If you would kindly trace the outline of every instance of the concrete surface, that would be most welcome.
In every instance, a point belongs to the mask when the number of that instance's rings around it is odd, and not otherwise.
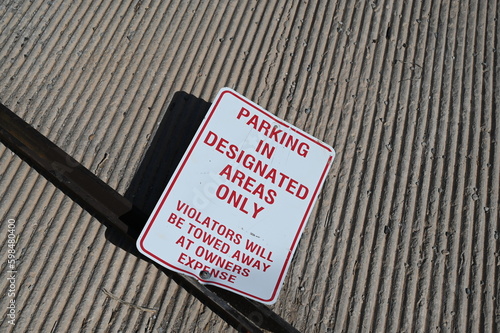
[[[125,195],[175,92],[184,91],[210,102],[221,87],[231,87],[280,117],[333,146],[338,154],[294,257],[281,294],[272,309],[303,332],[459,332],[500,331],[499,266],[500,115],[499,8],[497,1],[458,0],[358,1],[39,1],[3,0],[0,5],[0,101],[121,193]],[[0,268],[0,332],[233,332],[231,327],[151,265],[105,239],[106,228],[0,144]],[[9,297],[8,246],[9,221],[15,225],[16,259],[15,297]],[[15,327],[8,322],[8,305],[15,298]]]

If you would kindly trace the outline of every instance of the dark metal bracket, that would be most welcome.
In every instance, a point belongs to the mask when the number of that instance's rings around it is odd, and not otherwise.
[[[140,227],[147,220],[147,213],[133,205],[131,201],[121,195],[52,142],[2,104],[0,104],[0,141],[78,204],[110,229],[114,230],[121,235],[123,241],[134,244],[140,231]],[[267,307],[261,304],[217,288],[210,288],[200,284],[193,279],[165,269],[155,264],[162,271],[202,302],[229,324],[241,332],[262,332],[263,329],[274,332],[298,332],[294,327]],[[151,262],[139,254],[134,252],[139,258]]]

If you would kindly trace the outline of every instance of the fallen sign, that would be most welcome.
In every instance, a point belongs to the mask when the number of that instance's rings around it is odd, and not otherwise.
[[[102,223],[122,236],[125,243],[130,239],[136,240],[140,232],[136,227],[147,219],[143,211],[134,206],[130,201],[121,195],[104,182],[10,110],[0,103],[0,141],[36,170],[54,185],[61,190]],[[193,279],[162,267],[159,269],[217,314],[229,324],[241,332],[262,332],[261,328],[275,332],[298,332],[295,328],[267,307],[235,294],[230,296],[223,289],[216,293]]]
[[[168,269],[194,277],[201,283],[217,286],[266,304],[271,304],[276,301],[292,257],[304,228],[335,155],[333,148],[280,119],[229,88],[223,88],[219,92],[136,242],[140,252]]]

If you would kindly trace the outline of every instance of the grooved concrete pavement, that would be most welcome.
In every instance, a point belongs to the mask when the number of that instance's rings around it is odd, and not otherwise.
[[[185,91],[209,102],[223,85],[231,87],[282,118],[336,148],[337,157],[296,252],[278,302],[271,308],[303,332],[377,331],[420,332],[438,331],[453,332],[500,331],[499,266],[500,117],[499,6],[494,0],[323,1],[24,1],[4,0],[0,4],[0,101],[121,193],[125,195],[175,91]],[[0,332],[233,332],[232,328],[160,272],[106,239],[105,228],[6,148],[0,144],[0,230],[2,234],[0,284]],[[17,268],[16,289],[16,326],[8,324],[7,228],[9,219],[15,220]]]

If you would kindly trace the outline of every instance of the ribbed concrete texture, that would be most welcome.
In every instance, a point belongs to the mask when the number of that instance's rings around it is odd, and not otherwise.
[[[233,88],[278,116],[333,146],[338,154],[293,259],[280,296],[272,309],[302,332],[432,332],[500,332],[500,249],[499,240],[500,116],[499,5],[496,0],[264,1],[113,1],[26,1],[4,0],[0,2],[0,101],[122,194],[127,192],[175,92],[183,91],[210,102],[222,86]],[[0,144],[0,291],[0,332],[231,332],[235,330],[156,268],[106,238],[106,228],[6,148]],[[16,279],[9,279],[8,238],[13,227],[15,238]],[[15,326],[9,324],[8,305],[15,299]],[[13,285],[16,297],[8,296]]]

